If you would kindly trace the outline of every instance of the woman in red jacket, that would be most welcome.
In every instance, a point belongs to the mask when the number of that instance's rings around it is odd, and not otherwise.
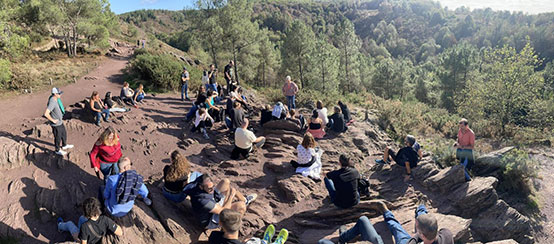
[[[94,168],[96,174],[98,178],[100,178],[99,171],[101,171],[105,179],[110,175],[119,174],[119,169],[117,163],[122,156],[121,145],[119,141],[119,137],[113,127],[110,126],[102,133],[94,145],[90,154],[91,167]]]

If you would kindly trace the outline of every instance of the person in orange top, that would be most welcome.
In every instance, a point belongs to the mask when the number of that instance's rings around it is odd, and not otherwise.
[[[469,128],[467,119],[462,118],[459,122],[459,130],[457,136],[457,141],[453,146],[457,147],[456,154],[456,158],[459,159],[461,164],[465,167],[466,171],[465,173],[466,181],[470,181],[471,179],[469,175],[468,171],[470,171],[474,164],[474,156],[473,151],[475,143],[475,135],[473,131]]]
[[[104,179],[111,175],[118,174],[119,170],[117,163],[122,156],[121,147],[117,133],[114,128],[110,126],[102,133],[94,145],[90,153],[90,157],[91,167],[94,168],[96,175],[100,179],[99,171],[101,171],[104,176]]]

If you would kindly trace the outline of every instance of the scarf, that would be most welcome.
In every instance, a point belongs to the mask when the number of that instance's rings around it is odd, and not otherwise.
[[[128,170],[122,173],[117,185],[116,192],[116,198],[118,204],[124,204],[131,201],[135,200],[139,192],[139,190],[143,183],[143,177],[134,170]]]

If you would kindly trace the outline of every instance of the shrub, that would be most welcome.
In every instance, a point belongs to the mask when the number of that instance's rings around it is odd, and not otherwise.
[[[505,155],[501,160],[503,168],[502,175],[499,186],[500,191],[507,191],[525,196],[532,194],[534,190],[530,180],[537,177],[538,173],[538,163],[530,157],[527,152],[519,149],[514,149]]]
[[[140,52],[131,63],[131,68],[141,79],[146,81],[146,86],[151,86],[158,89],[171,90],[178,88],[180,81],[180,75],[182,70],[183,64],[178,61],[172,56],[165,54],[151,54],[144,51],[138,51]]]
[[[0,88],[4,88],[8,87],[12,77],[12,73],[11,71],[10,64],[9,60],[4,59],[0,59]]]

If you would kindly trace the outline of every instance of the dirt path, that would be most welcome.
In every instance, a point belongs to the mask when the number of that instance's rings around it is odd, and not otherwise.
[[[534,157],[540,164],[538,185],[536,184],[539,197],[541,204],[541,212],[544,217],[544,224],[536,237],[537,239],[537,243],[554,243],[554,188],[552,187],[554,184],[554,178],[551,177],[554,175],[554,154],[551,149],[549,150],[545,150],[545,153],[533,155]]]
[[[122,71],[128,63],[128,58],[132,52],[132,48],[127,48],[121,47],[123,57],[115,57],[109,58],[95,69],[86,75],[80,78],[76,83],[67,85],[59,88],[63,91],[62,99],[64,106],[68,106],[82,100],[91,95],[92,91],[97,90],[102,96],[108,91],[119,91],[122,81]],[[50,94],[50,88],[46,91],[38,92],[31,94],[27,94],[9,98],[0,101],[0,110],[3,114],[0,118],[0,128],[4,128],[12,126],[18,126],[26,119],[41,117],[45,110],[47,101]]]

